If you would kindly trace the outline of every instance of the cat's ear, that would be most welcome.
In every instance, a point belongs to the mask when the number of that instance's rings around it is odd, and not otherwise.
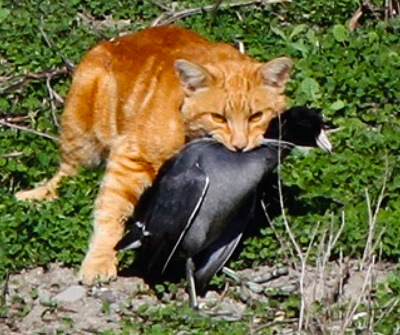
[[[261,76],[264,85],[271,86],[278,88],[279,90],[283,92],[285,88],[287,82],[290,76],[291,70],[293,65],[293,61],[289,58],[285,57],[281,57],[272,60],[262,65],[259,69],[259,73]]]
[[[212,75],[203,67],[183,59],[179,59],[175,61],[174,65],[176,72],[185,91],[188,94],[194,93],[197,89],[206,88],[210,86],[212,79]]]

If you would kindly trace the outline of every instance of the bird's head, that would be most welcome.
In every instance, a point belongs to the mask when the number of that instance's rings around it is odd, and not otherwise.
[[[264,139],[277,139],[295,144],[299,146],[314,147],[319,147],[325,151],[331,153],[332,151],[332,145],[328,138],[324,129],[324,124],[319,114],[316,109],[312,109],[302,106],[297,106],[287,110],[277,117],[273,119],[264,135]]]

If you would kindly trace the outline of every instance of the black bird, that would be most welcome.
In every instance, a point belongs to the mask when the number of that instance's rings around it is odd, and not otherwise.
[[[225,264],[237,246],[246,225],[252,217],[258,198],[258,189],[264,178],[272,172],[280,161],[296,145],[319,147],[330,152],[332,147],[323,129],[322,120],[315,112],[304,107],[294,107],[281,114],[271,122],[261,146],[249,152],[232,152],[213,139],[199,139],[188,144],[162,167],[153,185],[140,200],[137,209],[138,216],[133,219],[128,232],[118,244],[115,250],[124,250],[141,246],[138,257],[144,259],[145,271],[150,278],[160,278],[171,261],[186,258],[186,276],[189,283],[190,302],[192,307],[197,308],[196,288],[204,291],[213,275]]]

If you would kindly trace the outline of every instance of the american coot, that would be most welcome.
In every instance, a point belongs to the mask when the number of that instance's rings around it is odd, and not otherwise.
[[[131,220],[127,235],[116,245],[117,250],[135,248],[141,246],[138,256],[145,259],[145,271],[150,278],[160,278],[172,260],[186,259],[186,274],[189,285],[190,302],[192,307],[197,308],[196,288],[200,291],[204,291],[213,275],[225,264],[238,244],[246,225],[252,217],[258,197],[258,189],[263,179],[275,169],[280,160],[290,152],[294,145],[318,147],[330,152],[332,147],[323,129],[323,124],[320,118],[315,112],[304,107],[294,107],[283,113],[280,117],[273,120],[265,135],[265,139],[260,147],[248,152],[233,152],[211,139],[201,139],[188,144],[162,167],[153,185],[139,202],[137,216]]]

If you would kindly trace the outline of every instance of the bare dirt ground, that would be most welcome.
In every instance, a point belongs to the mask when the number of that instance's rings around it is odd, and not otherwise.
[[[170,299],[182,303],[188,300],[187,295],[182,287],[171,297],[166,296],[160,301],[141,278],[133,277],[120,277],[115,281],[104,286],[89,287],[80,285],[76,275],[72,269],[53,264],[47,271],[39,267],[9,276],[0,289],[7,311],[0,320],[0,335],[43,334],[56,334],[61,331],[67,334],[91,334],[106,330],[119,330],[122,311],[127,310],[134,314],[142,305],[157,306],[170,303]],[[352,261],[345,266],[335,263],[328,264],[322,269],[307,267],[302,276],[301,271],[287,267],[281,268],[260,267],[251,270],[247,269],[236,273],[236,278],[226,279],[229,284],[223,292],[210,291],[201,299],[202,309],[215,312],[233,320],[240,318],[249,302],[253,299],[260,301],[266,300],[278,290],[284,294],[291,294],[303,290],[306,308],[316,301],[331,305],[340,293],[340,298],[355,302],[364,294],[369,282],[384,281],[393,265],[382,263],[374,264],[373,268],[364,266],[363,270],[358,262]],[[279,314],[277,310],[277,318],[284,319],[284,315]]]

